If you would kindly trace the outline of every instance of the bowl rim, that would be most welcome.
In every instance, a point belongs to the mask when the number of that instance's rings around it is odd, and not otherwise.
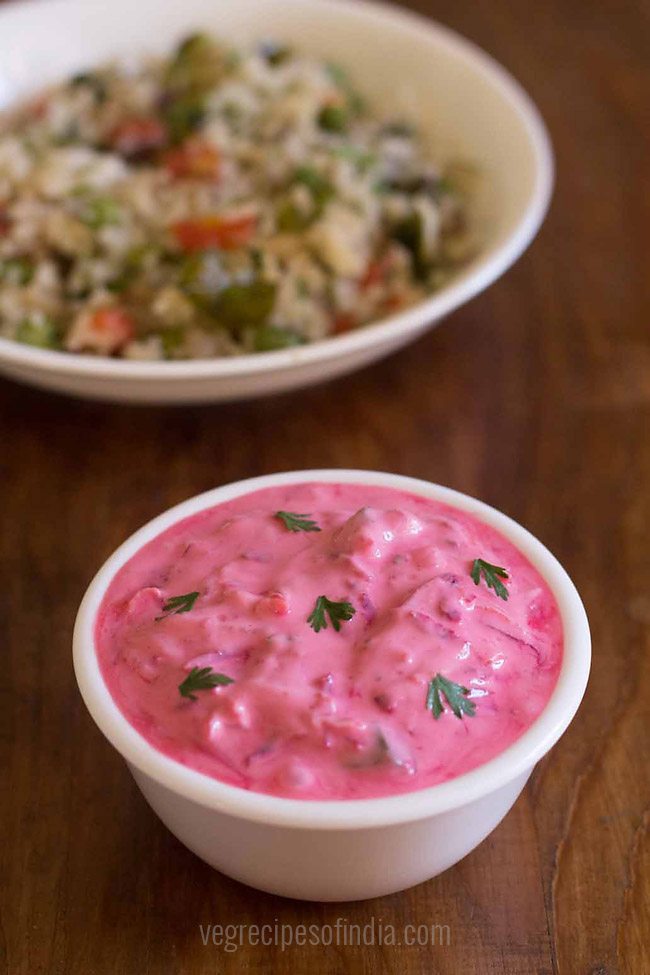
[[[92,580],[80,605],[74,628],[73,649],[75,674],[84,702],[102,733],[131,766],[166,789],[187,800],[231,816],[268,825],[314,829],[355,829],[393,825],[421,819],[461,807],[496,791],[529,772],[562,735],[575,714],[585,691],[590,667],[591,647],[589,627],[585,609],[574,585],[563,567],[537,538],[502,512],[468,495],[428,481],[385,472],[345,469],[317,469],[265,475],[235,482],[204,492],[165,511],[130,536],[106,561]],[[159,752],[129,723],[110,694],[100,670],[94,638],[96,616],[105,593],[116,573],[143,545],[180,520],[235,497],[269,487],[311,482],[368,484],[392,488],[438,500],[469,513],[498,530],[526,555],[550,586],[560,609],[564,634],[564,656],[557,683],[542,713],[515,742],[488,762],[448,781],[423,789],[380,798],[337,800],[310,800],[279,797],[250,791],[230,785],[190,768]]]
[[[532,151],[534,170],[533,186],[519,216],[507,236],[484,249],[441,290],[403,312],[392,315],[343,335],[330,337],[287,350],[247,354],[241,356],[177,361],[134,361],[34,348],[0,336],[0,361],[13,366],[74,377],[89,376],[104,380],[165,380],[181,383],[190,379],[222,378],[262,374],[284,369],[294,369],[355,354],[375,345],[379,347],[408,334],[423,330],[485,289],[516,261],[534,238],[548,210],[554,183],[554,159],[549,135],[539,111],[520,83],[498,62],[472,41],[436,21],[411,11],[399,9],[378,0],[320,0],[321,6],[336,6],[340,12],[381,22],[386,29],[427,38],[433,46],[441,45],[469,63],[473,63],[518,117]],[[16,14],[26,18],[30,9],[38,14],[41,0],[25,4],[8,4],[0,10],[0,22]],[[310,11],[318,11],[318,3],[310,3]],[[310,0],[292,0],[306,7]]]

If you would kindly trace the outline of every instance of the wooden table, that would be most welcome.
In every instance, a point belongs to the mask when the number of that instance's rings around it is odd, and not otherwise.
[[[484,45],[519,77],[543,110],[557,150],[558,184],[550,217],[532,249],[499,283],[418,343],[383,363],[330,385],[257,403],[169,410],[91,405],[0,382],[0,564],[0,599],[2,796],[0,970],[11,975],[195,975],[220,972],[377,973],[644,975],[650,971],[649,703],[650,699],[650,423],[648,125],[650,22],[640,0],[519,1],[421,0],[418,6]],[[592,678],[583,707],[567,735],[537,770],[514,810],[482,846],[446,874],[411,891],[373,902],[344,905],[306,905],[260,894],[218,875],[186,851],[151,814],[118,756],[96,731],[77,694],[70,658],[71,629],[78,602],[94,570],[125,536],[167,506],[207,488],[241,477],[307,466],[353,466],[391,470],[435,480],[486,499],[524,523],[556,553],[578,584],[590,614],[595,650]],[[240,947],[236,952],[202,944],[199,924],[368,922],[372,916],[386,924],[448,924],[451,943],[426,947]]]

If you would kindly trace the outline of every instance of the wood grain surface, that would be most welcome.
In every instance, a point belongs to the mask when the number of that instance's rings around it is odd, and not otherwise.
[[[336,383],[264,401],[202,408],[156,409],[91,405],[0,382],[0,737],[2,780],[0,971],[16,975],[202,975],[240,971],[333,975],[351,972],[445,975],[648,975],[650,971],[650,563],[650,282],[649,101],[650,8],[639,0],[490,0],[422,0],[414,5],[485,46],[521,80],[541,107],[556,146],[558,179],[551,215],[532,248],[502,280],[410,348],[373,367]],[[424,477],[479,496],[529,526],[564,562],[585,600],[594,636],[594,665],[585,703],[567,734],[541,765],[507,819],[474,853],[440,877],[402,894],[355,905],[307,905],[257,893],[215,873],[182,847],[151,814],[121,761],[92,724],[76,690],[70,658],[71,630],[79,600],[94,571],[124,537],[161,510],[199,491],[242,477],[309,466],[351,466],[383,469]],[[449,925],[449,943],[423,947],[241,947],[234,951],[203,944],[199,924],[334,924],[338,917],[357,923]]]

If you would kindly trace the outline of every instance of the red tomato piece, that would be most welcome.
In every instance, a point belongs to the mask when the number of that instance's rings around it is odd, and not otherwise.
[[[98,309],[93,313],[88,326],[89,335],[93,338],[98,346],[114,351],[120,348],[132,339],[135,333],[135,327],[133,319],[130,314],[120,307],[107,307]]]
[[[109,144],[114,150],[127,157],[132,157],[147,153],[162,147],[167,142],[167,132],[163,123],[155,117],[134,117],[123,121],[114,129],[109,138]]]
[[[33,118],[37,120],[42,120],[46,118],[48,114],[50,100],[48,96],[42,95],[32,101],[29,106],[29,111]]]
[[[391,255],[387,254],[382,257],[370,261],[364,274],[359,281],[359,286],[361,290],[366,290],[375,285],[383,283],[392,265]]]
[[[185,252],[195,252],[214,248],[227,250],[236,249],[247,245],[253,237],[256,228],[257,218],[253,213],[239,216],[228,217],[215,215],[181,221],[172,225],[171,230],[180,246]]]
[[[216,147],[207,141],[199,138],[192,138],[183,143],[180,147],[170,150],[165,157],[165,166],[175,178],[192,177],[209,180],[217,180],[220,174],[221,166],[221,160],[220,155]]]
[[[404,306],[404,300],[402,296],[395,294],[387,296],[382,305],[382,309],[387,312],[392,312],[397,311]]]
[[[356,318],[353,314],[345,312],[340,312],[334,316],[332,324],[332,332],[336,335],[343,334],[355,328],[357,324]]]

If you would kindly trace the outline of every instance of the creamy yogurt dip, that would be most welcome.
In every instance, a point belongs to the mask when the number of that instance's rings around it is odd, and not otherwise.
[[[389,488],[351,484],[312,483],[271,488],[244,495],[183,520],[144,546],[118,573],[105,595],[96,623],[96,648],[104,680],[123,715],[153,747],[182,763],[223,782],[262,793],[317,800],[387,796],[435,785],[482,765],[514,742],[543,710],[555,686],[562,661],[563,639],[559,610],[550,589],[534,567],[504,536],[469,514],[430,499]]]

